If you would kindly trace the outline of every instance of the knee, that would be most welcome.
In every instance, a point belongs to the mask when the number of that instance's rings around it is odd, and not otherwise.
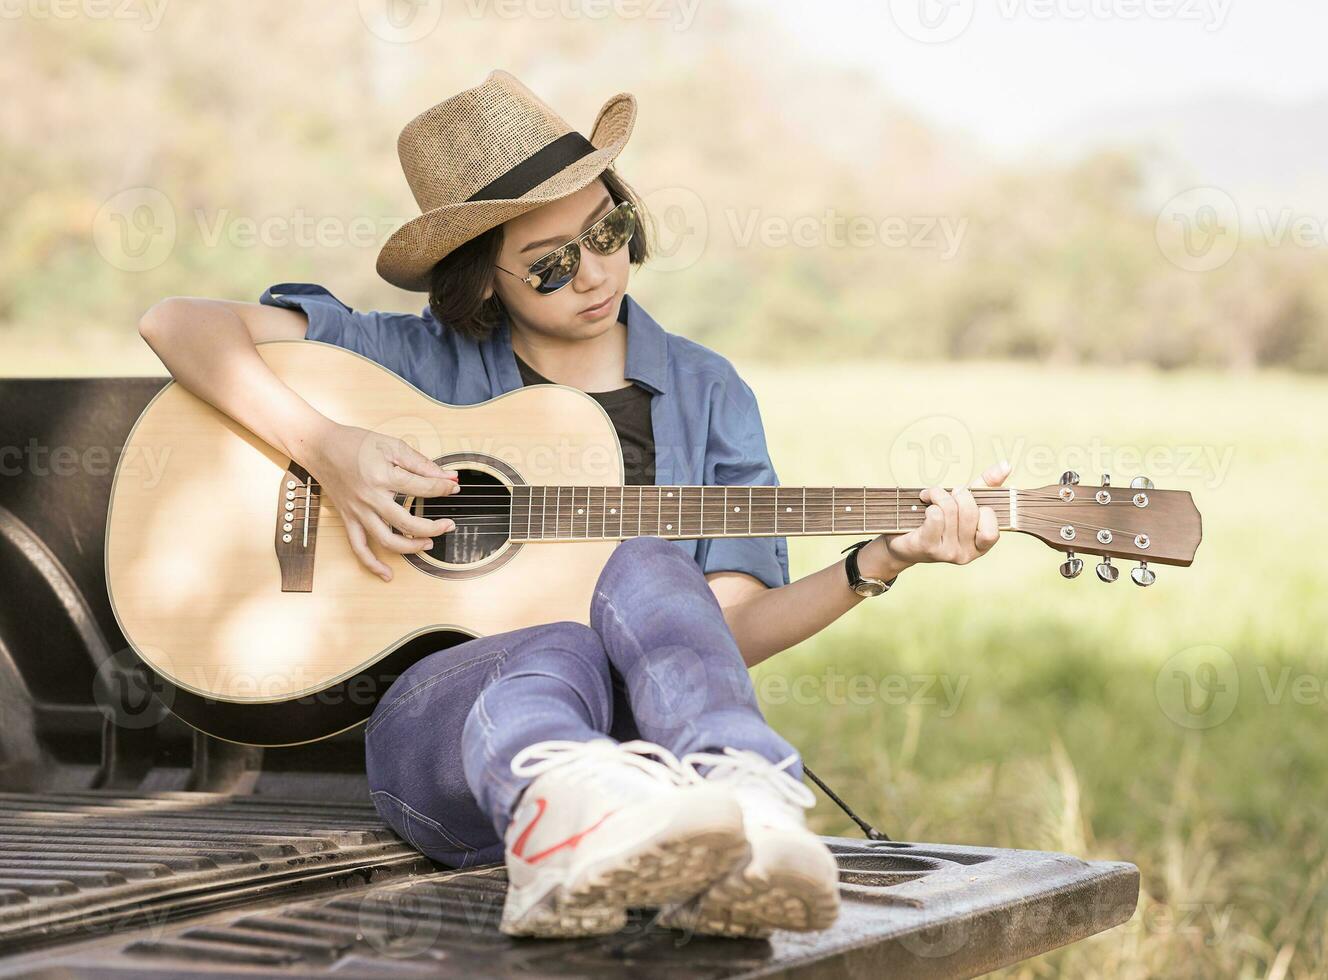
[[[516,679],[536,675],[558,678],[575,687],[601,684],[608,677],[609,661],[599,633],[584,623],[568,620],[562,620],[531,627],[522,643],[511,648],[493,670],[492,680],[485,688],[485,693],[501,690]]]
[[[671,540],[655,535],[642,535],[626,539],[617,546],[610,557],[610,562],[630,561],[634,565],[638,563],[657,560],[661,557],[681,556],[681,550]]]
[[[672,563],[692,561],[670,540],[657,536],[639,536],[624,540],[614,549],[599,576],[591,603],[591,625],[598,630],[603,614],[602,607],[608,597],[616,593],[631,592],[640,586],[651,584],[658,585],[663,579],[664,569]]]

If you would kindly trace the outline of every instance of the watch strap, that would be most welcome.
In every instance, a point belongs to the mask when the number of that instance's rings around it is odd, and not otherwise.
[[[859,550],[874,539],[863,539],[848,546],[841,550],[841,554],[845,552],[850,552],[845,562],[846,573],[850,588],[856,592],[858,585],[865,580],[858,569],[857,556]],[[896,576],[888,581],[884,582],[885,588],[882,593],[892,587],[898,576]]]

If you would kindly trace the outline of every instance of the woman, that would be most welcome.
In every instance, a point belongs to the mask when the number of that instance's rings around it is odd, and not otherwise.
[[[763,721],[746,668],[811,636],[861,601],[842,561],[791,583],[784,537],[673,540],[645,535],[619,544],[599,577],[586,624],[566,620],[472,639],[422,659],[399,676],[375,708],[365,733],[371,799],[384,819],[425,854],[458,868],[504,858],[510,881],[500,927],[510,935],[573,936],[615,931],[632,907],[663,907],[663,922],[717,935],[765,936],[773,929],[815,930],[830,926],[838,911],[836,862],[803,818],[814,797],[802,783],[798,752]],[[626,292],[629,270],[648,257],[639,204],[610,166],[632,133],[636,100],[625,92],[605,102],[587,141],[509,73],[495,69],[482,84],[428,109],[404,128],[398,144],[404,170],[423,213],[390,236],[378,259],[378,272],[399,287],[429,293],[429,306],[420,316],[352,311],[319,285],[274,285],[257,304],[175,298],[146,312],[139,330],[180,383],[310,470],[335,505],[365,570],[390,581],[401,556],[427,550],[455,524],[411,515],[393,500],[397,491],[435,498],[457,490],[458,478],[397,439],[339,423],[316,412],[268,369],[253,345],[283,338],[336,343],[376,360],[441,402],[473,405],[527,384],[552,382],[580,388],[604,406],[623,444],[627,484],[670,485],[776,485],[754,395],[723,356],[660,328]],[[908,535],[877,538],[854,550],[859,575],[886,584],[915,562],[967,562],[989,550],[999,536],[994,514],[966,492],[937,488],[925,491],[926,522]],[[992,487],[1008,475],[1002,466],[984,475]]]

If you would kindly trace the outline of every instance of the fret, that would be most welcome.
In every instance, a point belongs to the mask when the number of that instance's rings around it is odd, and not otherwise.
[[[754,529],[752,525],[752,510],[753,488],[749,485],[748,488],[747,517],[748,528],[747,532],[749,536],[753,533]]]
[[[682,487],[677,487],[678,504],[677,529],[679,534],[683,534],[683,497],[684,491]]]
[[[651,502],[653,509],[651,516],[652,520],[648,517],[645,523],[648,533],[654,536],[660,535],[663,521],[661,516],[662,504],[662,488],[655,486],[642,489],[646,495],[653,498]]]
[[[724,514],[723,529],[723,534],[728,535],[728,512],[729,510],[727,497],[728,489],[726,485],[722,490],[723,510]]]
[[[862,502],[863,532],[868,531],[868,506],[867,489],[865,484],[862,489]]]
[[[895,502],[895,508],[896,509],[894,530],[902,530],[900,508],[900,496],[901,492],[900,488],[896,487],[895,492],[896,501]]]
[[[637,505],[638,509],[637,514],[637,537],[641,536],[642,530],[643,494],[643,487],[638,485],[637,489],[638,493]]]
[[[805,534],[807,530],[806,525],[807,512],[806,505],[806,488],[805,485],[802,489],[802,533]]]
[[[698,488],[699,507],[698,505],[700,523],[699,534],[704,537],[704,510],[705,498],[704,487]]]
[[[717,522],[722,530],[726,526],[725,517],[723,512],[724,504],[724,488],[712,485],[702,488],[702,502],[703,517],[709,517],[711,524],[710,536],[715,536],[717,532],[713,529]],[[708,512],[720,508],[721,514],[717,515]]]
[[[541,488],[543,492],[542,497],[541,526],[541,538],[545,538],[545,524],[547,513],[547,484]]]

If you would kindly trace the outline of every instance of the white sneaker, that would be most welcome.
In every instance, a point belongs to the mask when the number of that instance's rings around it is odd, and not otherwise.
[[[733,797],[717,786],[700,785],[667,749],[641,739],[620,744],[606,738],[587,742],[546,741],[524,748],[510,763],[513,774],[535,777],[522,794],[505,835],[508,886],[500,929],[511,936],[571,937],[612,933],[626,926],[626,909],[679,903],[697,895],[707,884],[745,860],[747,848],[741,809]]]
[[[714,883],[696,899],[666,908],[659,918],[662,925],[707,935],[763,938],[775,930],[812,931],[830,927],[839,913],[838,867],[834,857],[821,839],[807,829],[804,811],[816,803],[812,791],[784,770],[797,756],[789,756],[777,765],[750,751],[725,748],[725,754],[690,753],[681,759],[694,780],[727,789],[741,806],[751,857]],[[697,765],[712,766],[703,778],[695,769]]]

